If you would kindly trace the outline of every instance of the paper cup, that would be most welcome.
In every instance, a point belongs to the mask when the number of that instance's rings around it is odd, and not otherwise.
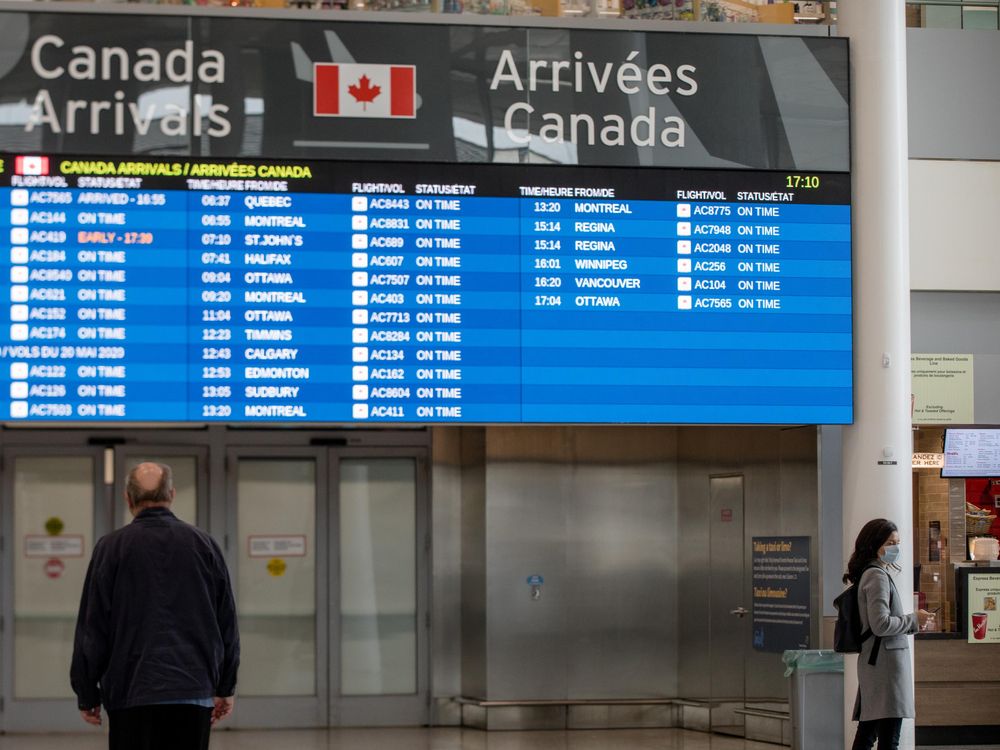
[[[988,615],[984,612],[972,613],[972,622],[973,636],[975,640],[984,640],[986,636]]]

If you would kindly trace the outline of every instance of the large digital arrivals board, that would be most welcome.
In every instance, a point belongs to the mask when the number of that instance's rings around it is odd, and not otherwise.
[[[5,154],[0,179],[0,222],[4,302],[0,324],[0,420],[8,422],[504,423],[849,423],[852,418],[852,334],[850,181],[847,173],[475,164],[237,160]]]

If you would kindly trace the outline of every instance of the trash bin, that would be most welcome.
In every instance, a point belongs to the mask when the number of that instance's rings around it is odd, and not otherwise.
[[[843,692],[844,668],[843,655],[832,650],[788,650],[783,653],[782,661],[786,664],[785,676],[790,677],[789,696],[792,738],[791,750],[844,750],[844,701]]]

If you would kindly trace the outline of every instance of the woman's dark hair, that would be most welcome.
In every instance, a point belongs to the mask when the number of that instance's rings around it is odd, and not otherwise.
[[[844,583],[857,584],[865,568],[878,557],[878,551],[898,528],[893,522],[886,519],[879,518],[871,520],[862,527],[856,539],[854,551],[849,560],[847,573],[843,577]]]

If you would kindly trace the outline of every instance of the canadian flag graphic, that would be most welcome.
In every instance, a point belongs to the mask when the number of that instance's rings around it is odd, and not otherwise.
[[[15,159],[15,173],[19,175],[49,175],[49,158],[45,156],[17,156]]]
[[[314,116],[369,118],[415,118],[416,80],[416,68],[412,65],[314,63]]]

